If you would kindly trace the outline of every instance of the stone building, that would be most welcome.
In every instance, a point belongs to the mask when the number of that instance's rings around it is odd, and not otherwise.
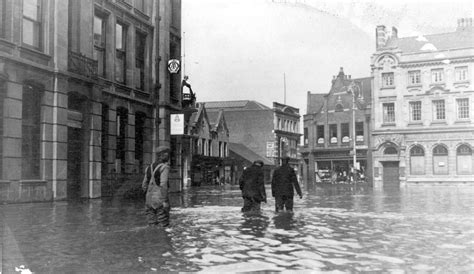
[[[473,182],[474,161],[472,151],[474,147],[474,91],[473,87],[474,73],[474,31],[471,19],[459,19],[456,31],[438,34],[422,35],[415,37],[398,37],[396,27],[389,31],[383,26],[377,26],[376,31],[376,50],[371,59],[372,73],[374,80],[372,145],[374,165],[373,174],[375,187],[386,187],[404,185],[408,183],[438,183]]]
[[[240,101],[205,102],[206,108],[209,113],[221,110],[224,110],[227,123],[230,130],[229,140],[232,143],[242,144],[259,156],[264,158],[276,165],[280,164],[281,158],[287,156],[291,158],[290,164],[295,168],[299,168],[299,161],[297,151],[301,134],[299,132],[299,109],[286,105],[275,102],[273,104],[273,109],[255,101],[245,100]],[[265,167],[265,180],[268,182],[271,178],[271,166]],[[247,159],[252,163],[253,159]],[[241,153],[243,156],[248,154]]]
[[[371,77],[351,79],[351,75],[345,75],[342,67],[337,75],[333,78],[330,91],[326,94],[315,94],[308,92],[307,105],[307,112],[304,116],[304,143],[301,149],[303,161],[303,177],[305,181],[316,183],[333,183],[337,181],[346,181],[350,169],[354,164],[354,149],[356,153],[356,168],[367,175],[371,173],[370,128],[370,106],[372,91]]]
[[[0,6],[0,201],[14,202],[23,201],[39,201],[81,198],[95,198],[116,193],[128,182],[136,182],[153,157],[153,150],[158,144],[171,143],[169,132],[169,109],[180,109],[181,103],[180,88],[180,74],[170,74],[167,69],[168,59],[180,59],[180,16],[181,4],[180,0],[139,1],[121,0],[67,1],[39,0],[2,0]]]

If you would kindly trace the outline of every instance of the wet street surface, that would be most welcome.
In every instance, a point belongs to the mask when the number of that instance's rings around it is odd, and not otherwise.
[[[295,198],[295,213],[274,213],[274,200],[270,197],[260,213],[244,214],[240,212],[242,201],[239,189],[234,186],[194,188],[172,196],[171,227],[166,229],[147,227],[144,212],[144,201],[110,199],[46,203],[0,205],[2,245],[0,261],[4,273],[26,270],[34,272],[98,272],[121,271],[129,272],[196,271],[223,272],[305,270],[355,272],[367,271],[400,273],[409,272],[474,272],[474,188],[470,186],[440,186],[426,187],[416,186],[394,191],[376,191],[367,186],[330,185],[305,189],[303,199]],[[267,196],[271,193],[267,187]]]

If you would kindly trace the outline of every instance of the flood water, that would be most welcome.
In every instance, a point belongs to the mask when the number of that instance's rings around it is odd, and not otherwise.
[[[79,202],[66,202],[0,205],[2,245],[0,260],[3,272],[27,271],[38,272],[96,272],[123,271],[127,272],[176,271],[232,272],[255,271],[315,270],[319,272],[364,272],[368,271],[401,273],[408,272],[474,272],[474,186],[438,186],[428,187],[416,186],[393,191],[376,191],[369,187],[339,186],[330,185],[305,189],[303,199],[295,198],[294,214],[274,212],[274,201],[270,196],[261,213],[245,214],[240,213],[242,201],[238,188],[234,186],[196,188],[172,196],[171,227],[166,229],[147,227],[144,212],[144,202],[114,199],[90,200]]]

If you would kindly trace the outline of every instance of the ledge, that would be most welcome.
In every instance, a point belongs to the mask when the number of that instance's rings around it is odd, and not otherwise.
[[[19,181],[21,186],[29,186],[42,185],[46,185],[47,183],[47,181],[41,180],[21,180]]]
[[[467,120],[457,120],[453,123],[458,124],[470,124],[471,122],[471,120],[469,119],[465,119]]]
[[[395,86],[388,86],[386,87],[381,87],[380,90],[389,90],[394,89],[397,87]]]
[[[396,125],[396,123],[385,123],[381,124],[381,127],[395,127]]]
[[[447,121],[443,120],[441,121],[433,121],[429,124],[432,125],[447,125]]]
[[[421,122],[410,122],[406,125],[411,126],[423,126],[423,122],[419,121]]]

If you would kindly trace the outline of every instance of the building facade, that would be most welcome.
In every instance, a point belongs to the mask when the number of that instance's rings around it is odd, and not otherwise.
[[[342,67],[337,75],[333,79],[330,91],[326,94],[313,94],[308,91],[307,106],[307,112],[304,116],[304,143],[301,149],[303,160],[303,179],[310,183],[331,183],[348,180],[347,175],[356,160],[355,167],[364,175],[370,174],[371,166],[370,135],[371,126],[370,119],[372,88],[371,77],[352,79],[350,75],[345,75]]]
[[[290,163],[295,169],[298,168],[299,161],[297,151],[301,134],[299,132],[299,109],[286,105],[274,102],[273,109],[255,101],[245,100],[240,101],[205,102],[206,108],[209,113],[221,110],[224,110],[227,123],[230,130],[230,142],[244,145],[258,155],[279,166],[282,157],[291,157]],[[265,174],[265,180],[268,182],[271,178],[271,168],[267,168]]]
[[[472,151],[474,147],[474,91],[473,87],[474,73],[474,32],[471,19],[459,19],[456,31],[441,34],[421,35],[417,37],[398,37],[397,29],[393,28],[391,33],[383,26],[376,27],[376,50],[371,59],[372,73],[374,80],[372,145],[374,164],[373,174],[375,187],[386,187],[403,185],[411,183],[438,183],[473,182],[474,161]]]
[[[180,108],[180,74],[170,75],[167,69],[168,59],[180,59],[180,1],[163,0],[157,1],[105,0],[81,1],[25,0],[19,1],[5,0],[0,2],[0,119],[0,200],[9,202],[40,201],[109,196],[122,191],[127,182],[136,182],[142,175],[144,169],[153,159],[153,149],[160,143],[170,143],[168,108]]]

